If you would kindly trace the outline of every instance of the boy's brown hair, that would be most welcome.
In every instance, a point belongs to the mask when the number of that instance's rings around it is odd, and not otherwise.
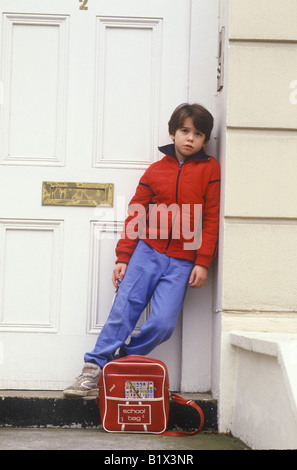
[[[185,119],[189,117],[192,118],[194,126],[197,130],[205,134],[205,142],[209,141],[213,127],[214,120],[212,115],[207,109],[202,106],[198,104],[191,104],[185,103],[178,106],[174,111],[169,121],[168,126],[170,135],[174,135],[177,130],[183,127]]]

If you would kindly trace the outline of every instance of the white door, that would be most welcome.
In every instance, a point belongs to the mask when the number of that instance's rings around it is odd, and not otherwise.
[[[91,350],[108,314],[113,296],[111,277],[114,261],[114,248],[121,230],[126,208],[141,174],[150,163],[160,158],[157,146],[168,143],[167,122],[175,106],[188,100],[190,46],[191,0],[43,0],[1,0],[1,101],[0,199],[0,389],[63,389],[82,368],[84,352]],[[172,389],[179,390],[181,381],[182,317],[172,338],[155,353],[168,363]],[[110,204],[95,207],[86,205],[93,194]],[[101,183],[99,189],[89,187],[84,183]],[[42,203],[42,186],[48,191]]]

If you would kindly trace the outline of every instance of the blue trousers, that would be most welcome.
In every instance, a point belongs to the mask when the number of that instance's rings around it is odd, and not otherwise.
[[[156,251],[140,239],[131,258],[107,320],[98,337],[94,350],[84,355],[85,362],[96,362],[101,368],[108,362],[114,359],[114,354],[119,348],[119,357],[135,354],[140,355],[146,355],[171,336],[175,328],[178,317],[184,302],[190,274],[194,263],[185,260],[169,257]],[[152,297],[152,309],[148,319],[140,328],[140,332],[136,335],[131,337],[129,344],[124,343],[133,331],[141,314]]]

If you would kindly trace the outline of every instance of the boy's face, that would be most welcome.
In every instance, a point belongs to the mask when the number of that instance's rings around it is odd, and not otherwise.
[[[173,140],[175,144],[175,150],[177,159],[181,162],[200,151],[207,143],[205,140],[205,134],[196,129],[195,129],[192,118],[189,117],[184,120],[183,126],[176,131],[175,135],[169,135]]]

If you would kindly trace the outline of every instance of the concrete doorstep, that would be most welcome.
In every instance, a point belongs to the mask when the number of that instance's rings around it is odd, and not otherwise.
[[[64,398],[62,391],[40,391],[2,390],[0,393],[0,426],[27,427],[58,427],[89,428],[101,426],[101,421],[98,408],[94,399],[78,399]],[[199,418],[197,412],[189,406],[185,406],[171,401],[168,426],[168,430],[175,430],[194,431],[199,425]],[[211,431],[217,431],[217,401],[207,394],[180,394],[189,400],[193,400],[202,408],[205,418],[204,430]]]
[[[102,428],[98,407],[94,399],[73,399],[65,398],[61,391],[2,391],[0,393],[0,450],[102,450],[147,450],[153,459],[154,451],[170,449],[177,452],[191,450],[245,450],[249,448],[245,444],[231,436],[217,434],[217,403],[210,395],[204,394],[191,395],[181,394],[185,398],[194,400],[203,410],[205,418],[205,423],[203,432],[191,436],[181,437],[170,437],[160,435],[113,433],[106,433]],[[189,406],[185,406],[174,402],[170,402],[170,416],[167,430],[174,430],[193,431],[199,426],[199,418],[197,412]]]

